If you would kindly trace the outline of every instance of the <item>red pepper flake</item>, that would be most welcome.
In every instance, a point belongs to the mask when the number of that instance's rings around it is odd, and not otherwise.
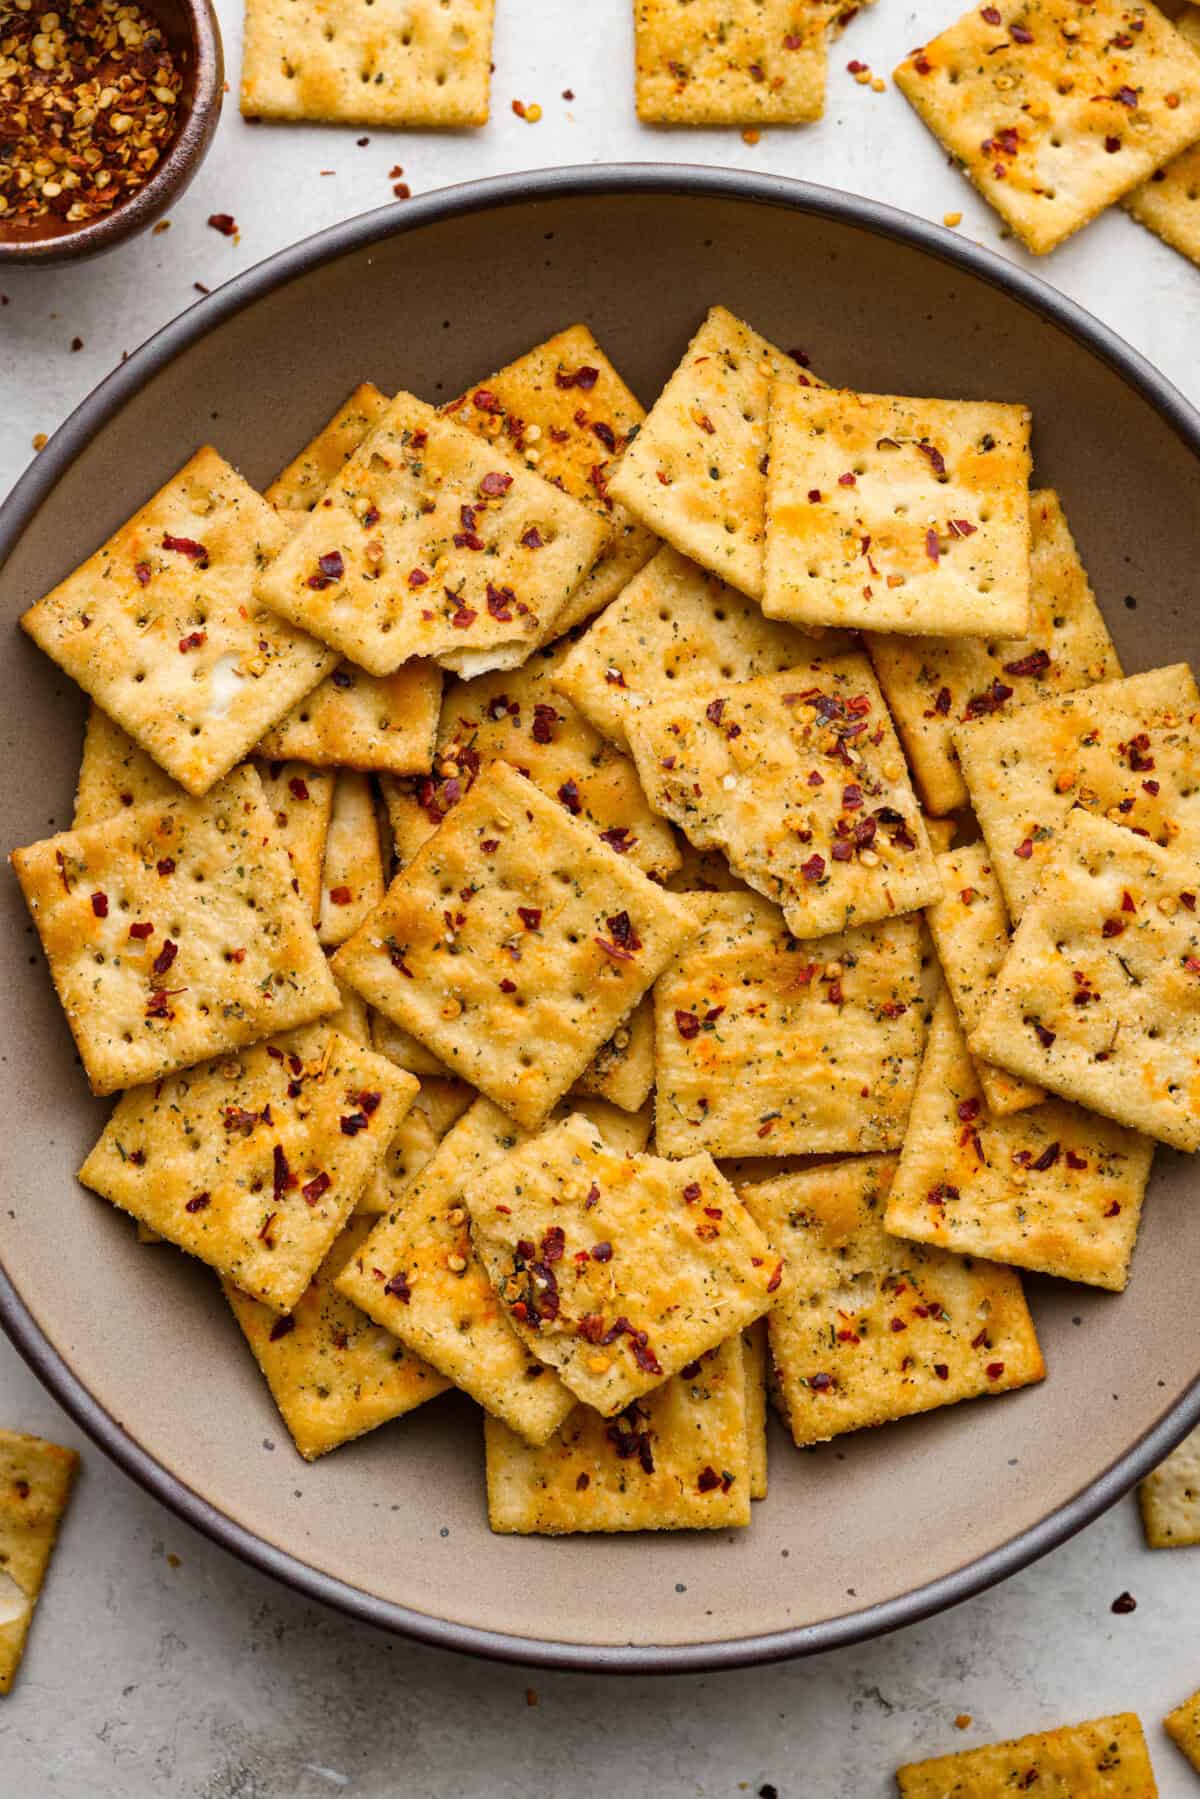
[[[781,1259],[777,1263],[768,1281],[766,1291],[771,1294],[778,1289],[781,1283],[784,1263]]]
[[[561,1226],[551,1226],[543,1237],[541,1247],[542,1261],[548,1264],[552,1264],[562,1259],[565,1247],[565,1232]]]
[[[513,482],[513,475],[499,471],[490,471],[480,480],[478,492],[483,498],[494,498],[502,496],[507,493]]]
[[[558,389],[567,390],[574,388],[589,391],[597,384],[600,370],[587,364],[572,372],[557,370],[555,374],[555,384]]]
[[[606,1263],[612,1260],[613,1253],[612,1244],[604,1240],[593,1245],[590,1253],[593,1260],[602,1263]]]
[[[531,734],[535,742],[545,745],[554,741],[553,726],[562,721],[562,717],[553,706],[543,703],[535,704]]]
[[[486,595],[487,609],[490,616],[501,622],[510,622],[513,616],[512,608],[517,603],[514,591],[509,587],[498,588],[489,582],[486,587]],[[548,739],[537,739],[535,726],[535,739],[539,741],[548,741]]]
[[[677,1031],[681,1038],[688,1040],[694,1039],[699,1033],[701,1026],[699,1018],[693,1012],[677,1009],[674,1014],[674,1018]]]
[[[341,1133],[349,1137],[353,1137],[368,1128],[368,1118],[364,1111],[359,1110],[340,1118],[340,1127]]]
[[[834,1377],[829,1373],[822,1371],[810,1376],[808,1383],[810,1390],[818,1392],[826,1392],[833,1389],[835,1385]]]
[[[468,629],[478,616],[476,611],[460,604],[457,610],[450,616],[450,623],[453,628]]]
[[[537,930],[540,926],[542,912],[541,908],[518,907],[517,912],[524,928],[531,931]]]
[[[1195,913],[1197,902],[1197,897],[1194,892],[1186,891],[1181,891],[1179,895],[1180,903],[1190,912]]]
[[[353,902],[353,890],[347,885],[342,884],[330,889],[329,895],[331,902],[340,905],[347,905]]]
[[[202,630],[196,630],[179,639],[178,648],[181,653],[186,653],[191,650],[201,647],[207,640],[207,634]]]
[[[181,554],[202,566],[208,566],[208,551],[205,545],[189,538],[164,534],[160,544],[164,550]]]
[[[274,1248],[274,1241],[270,1233],[272,1224],[277,1216],[277,1212],[273,1210],[267,1214],[258,1233],[258,1239],[266,1244],[268,1248]]]
[[[988,1379],[994,1381],[999,1379],[1003,1374],[1005,1370],[1005,1363],[996,1361],[987,1364],[985,1371]]]
[[[210,1195],[206,1190],[193,1196],[185,1205],[185,1211],[190,1214],[196,1214],[206,1209],[210,1203]]]
[[[1120,138],[1115,136],[1110,135],[1105,137],[1104,144],[1105,151],[1110,154],[1116,154],[1122,147]]]
[[[691,1204],[700,1198],[702,1190],[700,1182],[690,1182],[682,1190],[682,1196],[686,1204]]]
[[[415,589],[420,588],[428,584],[430,578],[421,568],[414,568],[409,573],[407,580],[408,586]]]
[[[628,853],[636,844],[637,838],[631,835],[627,827],[612,827],[599,833],[600,838],[604,842],[618,854]]]
[[[176,958],[178,947],[171,939],[167,938],[152,965],[152,972],[157,975],[163,975],[169,970]]]
[[[208,217],[207,224],[213,230],[226,237],[233,237],[238,229],[234,217],[227,213],[214,213]]]
[[[927,58],[922,54],[918,54],[914,59],[914,68],[917,73],[923,76],[932,73],[932,65]]]
[[[1114,1200],[1105,1211],[1104,1217],[1114,1217],[1119,1215],[1122,1209],[1120,1203]],[[1071,1161],[1070,1155],[1067,1162]],[[1081,1166],[1086,1166],[1085,1161]],[[1073,1166],[1077,1164],[1072,1163]]]
[[[134,575],[140,585],[144,586],[148,584],[151,578],[152,572],[150,563],[141,561],[134,565]]]
[[[1033,843],[1031,838],[1027,837],[1015,848],[1014,853],[1018,858],[1026,860],[1031,859],[1033,852]]]
[[[963,1122],[971,1122],[979,1116],[982,1104],[978,1098],[972,1098],[959,1103],[957,1110],[958,1118]]]
[[[981,11],[981,16],[986,23],[995,26],[999,26],[1002,22],[1002,15],[996,7],[992,6],[985,6]]]
[[[286,1191],[297,1185],[297,1178],[291,1171],[282,1145],[276,1144],[273,1150],[273,1196],[277,1202]]]
[[[145,921],[132,923],[129,928],[129,936],[136,940],[143,941],[149,938],[153,933],[153,922]]]
[[[722,1487],[722,1478],[711,1465],[706,1465],[700,1472],[697,1478],[697,1490],[702,1493],[714,1491]]]
[[[304,1198],[309,1205],[314,1205],[332,1185],[331,1178],[325,1171],[320,1171],[316,1176],[304,1185],[301,1190]]]
[[[946,467],[943,455],[936,447],[924,440],[916,445],[917,450],[928,459],[934,472],[939,478],[946,475]]]
[[[906,1322],[898,1316],[894,1316],[890,1321],[890,1329],[892,1333],[898,1333],[906,1331],[908,1327]]]
[[[807,881],[814,883],[820,881],[824,875],[826,866],[825,859],[820,855],[815,853],[801,865],[801,871]]]
[[[926,554],[929,559],[935,563],[939,561],[941,552],[939,536],[935,528],[930,527],[926,533],[925,544]]]
[[[989,689],[969,699],[964,710],[964,717],[969,720],[995,712],[1012,696],[1013,689],[995,678]]]
[[[573,779],[569,779],[561,785],[557,791],[557,796],[560,801],[573,816],[579,814],[582,809],[582,803],[577,784]]]
[[[1157,797],[1160,791],[1160,783],[1154,779],[1148,779],[1142,783],[1143,790],[1152,797]]]
[[[1124,921],[1115,917],[1108,917],[1103,922],[1101,932],[1103,938],[1110,939],[1121,935],[1126,928]]]
[[[1116,91],[1113,97],[1117,102],[1131,109],[1136,109],[1139,103],[1139,97],[1137,91],[1128,85],[1122,85]]]
[[[523,535],[520,541],[523,546],[531,550],[537,550],[544,546],[544,541],[537,527],[532,525]]]
[[[808,491],[807,497],[809,502],[814,504],[822,502],[823,498],[821,490],[815,488]]]
[[[1060,1155],[1060,1145],[1059,1141],[1054,1141],[1042,1152],[1032,1164],[1032,1168],[1036,1171],[1043,1172],[1047,1171],[1055,1165]]]
[[[851,472],[842,473],[838,478],[838,484],[847,488],[852,488],[856,486],[856,476]]]
[[[500,990],[507,994],[511,994],[517,990],[516,983],[508,978],[503,978],[499,984]]]
[[[1036,676],[1045,672],[1051,665],[1051,657],[1045,649],[1039,649],[1020,659],[1004,664],[1004,672],[1014,677]]]
[[[1019,25],[1013,25],[1009,27],[1012,40],[1019,44],[1026,45],[1034,42],[1034,35],[1026,28]]]
[[[1127,1615],[1136,1610],[1137,1602],[1133,1595],[1125,1590],[1113,1601],[1110,1608],[1111,1612],[1117,1615]]]
[[[91,895],[91,905],[94,915],[99,918],[105,918],[108,914],[108,900],[105,893],[98,891]]]
[[[943,1363],[934,1364],[933,1370],[938,1379],[945,1381],[949,1379],[949,1366]]]
[[[1037,1036],[1043,1047],[1047,1048],[1051,1047],[1056,1039],[1056,1033],[1045,1027],[1037,1020],[1030,1020]]]
[[[707,720],[715,725],[720,725],[726,704],[724,697],[711,700],[706,707],[705,714]]]
[[[281,1340],[295,1329],[295,1318],[291,1315],[275,1319],[269,1334],[269,1341],[274,1342]]]
[[[294,798],[301,802],[306,801],[310,798],[308,786],[302,777],[297,776],[289,779],[288,788]]]
[[[1135,903],[1132,896],[1128,890],[1123,890],[1122,896],[1121,907],[1122,912],[1132,913],[1136,910]],[[1181,898],[1186,898],[1186,896],[1181,895]]]
[[[473,403],[477,410],[490,414],[498,414],[504,411],[502,404],[490,390],[480,388],[473,394]]]

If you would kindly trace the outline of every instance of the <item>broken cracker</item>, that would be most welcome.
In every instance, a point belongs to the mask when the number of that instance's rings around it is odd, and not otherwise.
[[[600,1049],[576,1082],[573,1090],[576,1094],[597,1096],[628,1112],[636,1113],[646,1104],[654,1084],[654,1011],[652,998],[648,993],[626,1020]]]
[[[433,1156],[440,1143],[478,1096],[463,1082],[428,1075],[420,1080],[420,1089],[392,1139],[384,1157],[369,1176],[356,1205],[356,1213],[377,1216],[389,1211]]]
[[[30,1435],[0,1429],[0,1694],[10,1693],[24,1650],[25,1643],[79,1465],[78,1452]]]
[[[321,878],[321,897],[318,934],[322,944],[332,949],[348,940],[383,899],[385,883],[373,792],[368,775],[345,769],[337,773]]]
[[[287,513],[311,512],[325,490],[376,424],[388,406],[388,397],[370,381],[358,385],[313,437],[264,490],[264,498],[278,510]]]
[[[1148,1547],[1156,1549],[1200,1544],[1200,1427],[1196,1427],[1139,1486],[1139,1500],[1144,1531]]]
[[[1171,1739],[1199,1773],[1200,1771],[1200,1690],[1167,1715],[1163,1720],[1164,1728]]]
[[[142,803],[181,793],[177,783],[118,725],[93,701],[89,706],[74,805],[72,828],[78,830]]]
[[[1014,1791],[1035,1790],[1040,1799],[1154,1799],[1158,1791],[1140,1721],[1135,1714],[1126,1713],[1058,1728],[1001,1744],[991,1745],[902,1766],[896,1776],[901,1799],[991,1799],[1008,1799]]]
[[[320,916],[322,871],[334,797],[335,777],[331,771],[320,771],[298,761],[256,764],[267,806],[272,816],[278,838],[291,863],[293,889],[308,908],[315,924]]]

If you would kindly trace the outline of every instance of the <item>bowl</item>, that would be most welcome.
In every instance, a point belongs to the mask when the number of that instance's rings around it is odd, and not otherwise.
[[[746,1532],[534,1540],[490,1535],[485,1518],[480,1414],[453,1393],[310,1466],[297,1458],[212,1275],[168,1248],[139,1246],[130,1221],[74,1182],[108,1109],[89,1098],[15,882],[0,883],[0,955],[6,1045],[0,1064],[0,1319],[47,1385],[113,1459],[173,1509],[251,1562],[367,1621],[438,1644],[555,1666],[659,1671],[725,1666],[831,1648],[935,1612],[1030,1562],[1113,1503],[1200,1418],[1200,1194],[1193,1164],[1160,1148],[1129,1290],[1120,1296],[1037,1278],[1027,1284],[1050,1371],[1045,1384],[797,1452],[773,1423],[770,1495]],[[586,318],[637,392],[653,398],[709,303],[720,300],[781,344],[803,346],[824,376],[868,390],[1029,401],[1034,411],[1037,480],[1057,485],[1128,671],[1200,651],[1194,580],[1200,513],[1200,418],[1150,365],[1063,296],[951,233],[864,200],[763,175],[642,165],[528,174],[454,188],[345,222],[259,265],[169,325],[114,373],[59,430],[0,512],[0,606],[6,630],[0,697],[7,776],[0,791],[0,833],[6,846],[33,841],[69,821],[83,712],[81,695],[15,628],[20,609],[65,574],[207,438],[262,485],[362,378],[443,401],[567,323]]]
[[[56,219],[23,231],[0,220],[0,268],[57,264],[77,260],[108,250],[146,229],[178,200],[193,179],[208,150],[219,119],[224,93],[224,62],[220,30],[211,0],[147,0],[146,10],[157,18],[181,66],[183,77],[178,126],[166,152],[145,184],[110,212],[93,220],[72,224]]]

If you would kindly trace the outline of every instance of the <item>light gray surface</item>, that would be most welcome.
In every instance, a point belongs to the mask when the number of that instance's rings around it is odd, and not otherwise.
[[[734,1796],[773,1781],[783,1799],[882,1799],[897,1761],[1130,1706],[1144,1716],[1165,1799],[1200,1790],[1157,1726],[1162,1712],[1200,1684],[1200,1551],[1147,1553],[1129,1501],[1048,1560],[955,1612],[884,1641],[811,1662],[702,1679],[596,1680],[491,1666],[400,1644],[300,1601],[179,1525],[85,1444],[6,1344],[0,1344],[0,1421],[82,1446],[87,1464],[15,1696],[0,1704],[0,1794],[85,1799],[167,1794],[207,1799],[281,1799],[347,1791],[364,1799],[458,1799]],[[961,210],[964,230],[1024,262],[892,89],[880,96],[855,84],[843,66],[853,56],[882,71],[959,10],[951,0],[915,12],[890,0],[857,21],[833,52],[827,120],[805,132],[770,131],[752,148],[736,132],[660,133],[633,123],[627,0],[500,0],[492,123],[484,132],[445,137],[337,131],[243,126],[231,101],[209,160],[165,232],[80,269],[0,279],[10,303],[0,309],[0,491],[22,470],[34,432],[51,430],[121,355],[194,300],[193,281],[213,286],[309,231],[388,201],[393,163],[417,191],[512,168],[613,159],[701,161],[790,173],[869,194],[933,218]],[[1037,269],[1124,333],[1199,402],[1200,275],[1121,214],[1112,214]],[[231,80],[237,86],[240,7],[226,0],[221,11]],[[234,212],[243,231],[234,245],[205,227],[210,211]],[[531,127],[510,113],[512,97],[543,105],[544,121]],[[1109,1604],[1126,1587],[1138,1597],[1136,1614],[1114,1618]],[[296,346],[299,381],[310,346]],[[913,1536],[936,1521],[905,1520]]]

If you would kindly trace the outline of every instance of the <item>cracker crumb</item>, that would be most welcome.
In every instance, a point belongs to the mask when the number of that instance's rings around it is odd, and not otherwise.
[[[961,211],[951,211],[943,214],[943,224],[947,227],[952,229],[957,227],[961,223],[963,215]]]
[[[954,1722],[956,1728],[960,1730],[968,1729],[973,1721],[971,1714],[963,1712],[956,1715]]]
[[[535,1707],[539,1702],[539,1696],[536,1689],[528,1686],[525,1691],[525,1702],[528,1707]]]
[[[758,128],[749,127],[744,129],[741,134],[743,142],[752,146],[757,145],[761,140],[761,132]]]
[[[39,432],[32,437],[32,447],[35,452],[40,452],[45,446],[48,440],[47,434],[43,432]]]

